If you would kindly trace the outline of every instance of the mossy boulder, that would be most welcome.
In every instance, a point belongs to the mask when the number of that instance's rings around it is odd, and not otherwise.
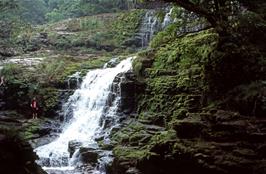
[[[117,174],[123,174],[127,172],[130,168],[134,168],[134,166],[137,166],[140,161],[144,158],[151,155],[151,153],[144,149],[145,150],[134,148],[134,147],[116,146],[118,147],[114,148],[113,152],[115,156],[115,158],[111,166],[110,167],[110,173]]]

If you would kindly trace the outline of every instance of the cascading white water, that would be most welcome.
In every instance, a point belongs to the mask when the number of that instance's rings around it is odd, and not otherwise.
[[[68,89],[72,89],[72,86],[77,87],[81,86],[80,85],[80,83],[81,75],[80,77],[81,72],[77,72],[73,74],[69,76],[68,75],[67,83]],[[73,82],[74,80],[74,85],[72,84]]]
[[[155,33],[156,31],[157,33],[160,28],[160,24],[159,21],[155,15],[155,11],[154,10],[151,10],[147,11],[143,19],[141,27],[139,33],[138,33],[141,38],[141,42],[142,47],[143,47],[147,46],[149,42]]]
[[[36,148],[35,151],[40,159],[39,163],[49,172],[51,170],[61,170],[66,171],[73,170],[76,166],[75,162],[73,163],[74,160],[69,158],[68,145],[69,141],[75,141],[81,143],[83,147],[87,147],[92,144],[96,144],[94,137],[97,132],[97,130],[101,129],[100,124],[100,120],[105,113],[107,105],[108,97],[110,95],[112,82],[119,73],[125,72],[129,71],[132,67],[131,62],[132,58],[127,58],[129,59],[124,60],[114,68],[109,68],[93,70],[88,73],[84,79],[79,90],[78,88],[74,93],[69,99],[66,105],[71,108],[72,112],[72,118],[64,125],[63,130],[58,139],[57,139],[49,144]],[[110,107],[109,112],[112,112],[117,109],[111,108]],[[117,105],[117,99],[114,100],[114,105]]]
[[[172,21],[173,23],[171,16],[174,8],[171,8],[169,12],[167,12],[165,16],[163,21],[162,26],[164,28],[170,24]]]
[[[150,42],[154,35],[166,27],[170,24],[173,23],[173,20],[171,16],[174,8],[169,9],[168,7],[167,9],[163,9],[167,12],[166,13],[164,17],[163,22],[160,22],[160,21],[156,15],[156,10],[148,10],[145,15],[142,21],[140,29],[138,35],[141,39],[141,46],[144,47],[148,46],[149,42]]]

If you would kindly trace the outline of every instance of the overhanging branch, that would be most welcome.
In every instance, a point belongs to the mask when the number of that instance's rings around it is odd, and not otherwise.
[[[217,21],[215,17],[215,14],[209,9],[204,8],[203,6],[199,4],[195,4],[188,0],[162,0],[166,2],[171,2],[176,4],[180,6],[189,11],[191,11],[200,15],[204,17],[209,21],[211,25],[215,27],[217,23]],[[151,1],[153,0],[148,0]]]

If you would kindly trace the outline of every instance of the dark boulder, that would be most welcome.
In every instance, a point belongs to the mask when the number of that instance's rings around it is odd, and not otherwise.
[[[137,81],[136,77],[132,71],[128,71],[130,72],[122,73],[118,74],[115,79],[112,86],[112,92],[116,94],[116,95],[120,95],[121,98],[119,108],[120,111],[127,114],[132,112],[136,110],[137,98],[137,96],[142,88],[141,84]]]
[[[38,174],[45,174],[45,173],[41,168],[41,167],[36,164],[35,161],[37,158],[37,156],[33,151],[29,143],[26,142],[19,139],[18,137],[0,133],[0,150],[1,148],[0,155],[0,173],[17,174],[27,174],[31,173]]]
[[[70,155],[70,159],[71,158],[75,151],[81,147],[82,145],[82,143],[75,140],[71,141],[68,143],[68,151]]]
[[[96,150],[96,148],[90,147],[89,148],[81,147],[79,153],[80,151],[79,158],[80,160],[85,163],[90,163],[92,165],[96,164],[98,160],[100,151]]]

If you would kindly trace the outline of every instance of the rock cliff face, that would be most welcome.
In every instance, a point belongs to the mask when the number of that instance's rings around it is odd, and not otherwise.
[[[266,169],[265,160],[265,129],[266,125],[265,121],[254,119],[256,118],[248,118],[232,112],[221,110],[219,110],[214,113],[202,114],[197,115],[193,114],[188,115],[185,119],[179,120],[173,123],[173,131],[171,137],[167,138],[162,141],[161,139],[150,146],[150,152],[154,154],[149,157],[151,158],[140,160],[137,165],[144,173],[171,173],[175,171],[182,173],[215,173],[219,174],[230,173],[260,174],[265,173]],[[165,136],[161,131],[160,136]],[[168,130],[165,134],[171,134]]]
[[[142,90],[143,86],[142,87],[143,84],[138,82],[135,75],[131,70],[130,72],[122,73],[118,74],[113,83],[112,88],[113,93],[120,95],[121,99],[120,98],[119,108],[119,112],[121,112],[125,114],[128,114],[136,111],[137,105],[137,99],[138,93]],[[120,91],[121,88],[121,95],[119,91]]]
[[[233,91],[242,91],[236,98],[231,92],[223,94],[225,98],[210,102],[206,93],[206,80],[204,74],[204,67],[210,54],[215,48],[217,41],[217,35],[211,30],[207,30],[191,34],[188,34],[172,40],[170,39],[165,42],[165,38],[160,36],[168,34],[167,32],[159,34],[154,38],[154,49],[152,50],[140,53],[138,58],[134,63],[134,70],[138,80],[142,82],[142,88],[137,95],[138,101],[136,114],[128,114],[128,117],[122,123],[122,128],[118,130],[113,130],[111,137],[114,148],[113,150],[115,158],[109,173],[118,174],[154,174],[187,173],[191,174],[202,173],[211,174],[215,173],[220,174],[231,174],[235,173],[252,174],[262,174],[266,172],[266,156],[265,152],[266,138],[266,128],[265,113],[263,107],[265,104],[263,101],[265,89],[263,83],[253,84],[252,89],[249,85],[238,87]],[[248,93],[254,90],[253,86],[256,90],[252,98],[249,111],[238,110],[240,102],[246,103],[243,96],[249,96]],[[164,42],[164,47],[159,47],[155,42],[157,39]],[[258,116],[257,111],[261,111]]]
[[[35,161],[37,157],[29,143],[23,141],[18,138],[19,137],[13,136],[9,136],[6,134],[1,133],[0,136],[0,150],[1,148],[0,155],[0,173],[19,174],[45,174],[45,173],[41,168],[41,167],[36,164]]]

